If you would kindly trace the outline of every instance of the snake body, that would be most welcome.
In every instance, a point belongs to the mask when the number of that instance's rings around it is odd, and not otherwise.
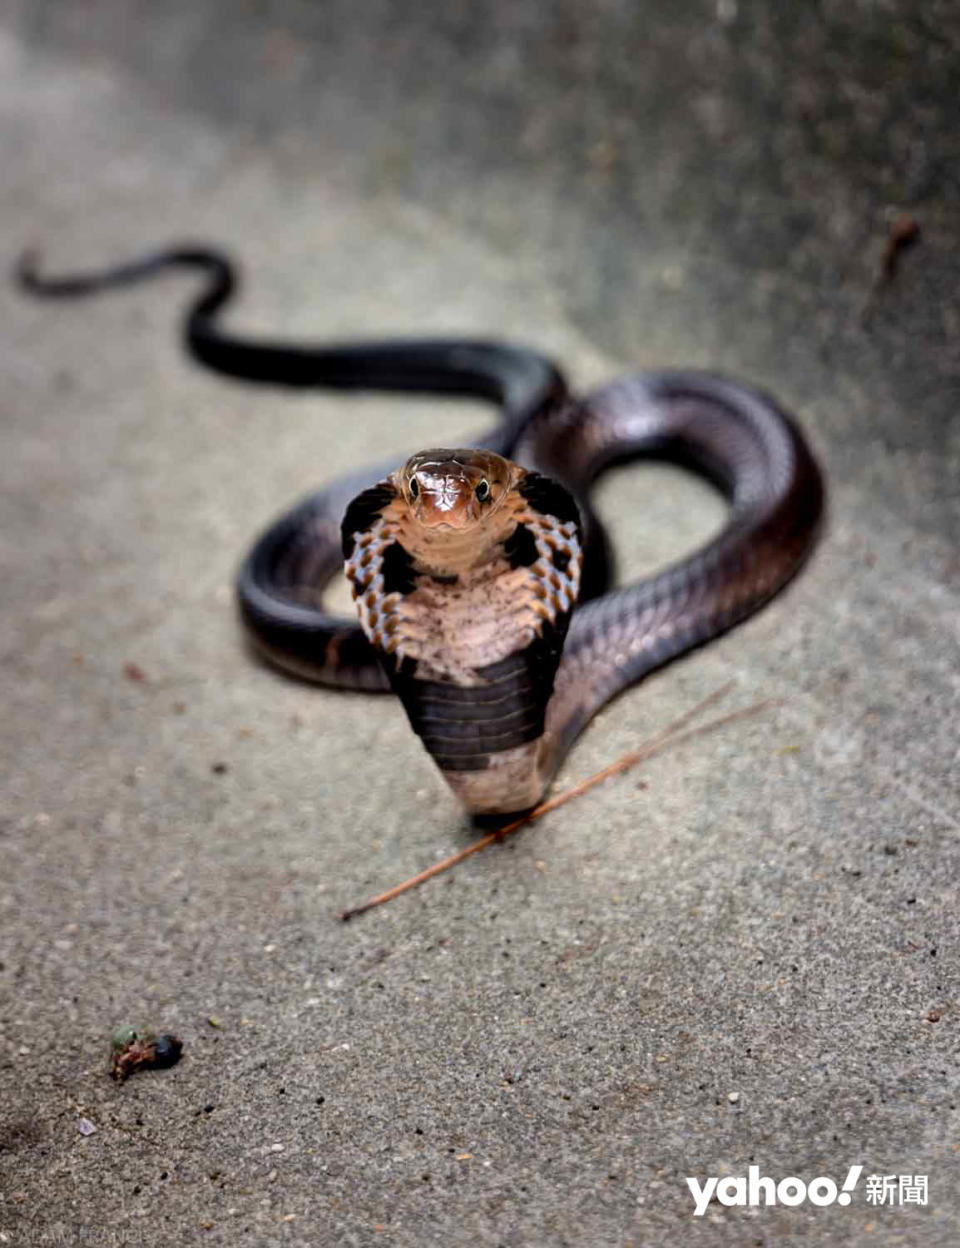
[[[237,289],[236,273],[227,258],[204,247],[180,247],[93,275],[47,279],[27,256],[19,267],[20,284],[40,296],[85,295],[180,267],[202,270],[208,280],[186,315],[183,341],[195,359],[222,374],[279,386],[440,393],[485,398],[498,405],[500,423],[466,450],[435,450],[343,480],[311,495],[266,529],[243,562],[236,581],[240,614],[257,651],[278,666],[319,683],[371,691],[393,688],[402,698],[411,722],[468,811],[501,815],[536,804],[573,740],[602,705],[649,672],[725,631],[760,608],[792,578],[815,543],[825,498],[819,468],[795,423],[770,397],[736,381],[704,372],[666,371],[628,377],[581,398],[570,393],[556,364],[532,350],[503,343],[450,340],[376,342],[315,347],[244,340],[219,329],[218,315]],[[589,499],[592,483],[609,466],[641,455],[682,463],[714,483],[730,502],[727,523],[715,539],[671,567],[627,587],[609,590],[609,550]],[[333,616],[323,606],[323,591],[345,563],[357,599],[360,623]]]

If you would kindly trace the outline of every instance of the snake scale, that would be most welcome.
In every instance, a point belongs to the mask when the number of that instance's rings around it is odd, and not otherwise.
[[[27,255],[17,271],[21,286],[40,296],[85,295],[178,268],[199,270],[207,280],[185,316],[184,344],[195,360],[225,375],[280,387],[354,389],[481,397],[499,407],[500,423],[467,450],[439,448],[339,481],[305,499],[267,528],[250,550],[237,575],[238,608],[253,644],[266,659],[300,676],[337,687],[398,692],[413,726],[468,812],[499,816],[527,809],[539,800],[571,743],[599,708],[654,669],[715,637],[760,608],[795,575],[815,542],[825,499],[820,471],[795,422],[769,396],[728,378],[697,371],[662,371],[627,377],[586,396],[573,396],[555,363],[534,351],[501,342],[440,339],[311,346],[247,340],[219,329],[218,316],[238,287],[230,260],[210,248],[184,245],[95,274],[48,278]],[[726,525],[713,540],[681,561],[632,585],[610,590],[611,560],[606,536],[590,504],[590,488],[605,468],[642,455],[684,464],[716,485],[730,503]],[[323,607],[323,590],[346,563],[361,622],[331,616]]]

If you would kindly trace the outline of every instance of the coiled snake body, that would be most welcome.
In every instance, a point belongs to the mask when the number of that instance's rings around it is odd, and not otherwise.
[[[373,469],[311,495],[263,532],[236,577],[240,614],[259,653],[283,668],[324,684],[372,691],[392,688],[401,696],[413,726],[467,809],[479,815],[515,812],[536,804],[574,738],[602,705],[655,668],[716,636],[757,610],[796,573],[814,542],[822,510],[823,488],[817,465],[795,424],[769,397],[737,382],[704,372],[655,372],[620,380],[584,398],[571,395],[557,366],[538,353],[503,343],[453,340],[369,343],[313,347],[247,341],[219,330],[217,315],[237,288],[233,266],[217,252],[192,247],[169,250],[96,275],[51,279],[39,276],[29,256],[19,266],[20,282],[37,295],[86,295],[180,266],[204,271],[208,281],[185,318],[184,343],[197,361],[233,377],[282,386],[440,393],[487,398],[500,407],[500,424],[468,450],[426,450],[395,471]],[[640,455],[663,458],[687,465],[717,485],[731,504],[726,526],[708,545],[654,576],[611,592],[607,541],[589,503],[589,488],[606,467]],[[346,560],[361,623],[332,616],[323,607],[322,592]]]

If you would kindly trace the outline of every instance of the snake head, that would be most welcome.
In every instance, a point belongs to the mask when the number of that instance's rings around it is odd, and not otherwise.
[[[513,483],[517,469],[508,461],[494,452],[479,450],[455,450],[439,448],[421,452],[411,457],[395,475],[394,479],[418,524],[426,529],[468,530],[483,523],[497,510]]]

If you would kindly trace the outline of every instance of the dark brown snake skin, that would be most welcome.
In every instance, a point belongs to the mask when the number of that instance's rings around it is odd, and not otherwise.
[[[431,451],[405,467],[376,468],[310,496],[268,528],[243,562],[237,581],[240,613],[257,651],[284,669],[324,684],[373,691],[394,688],[402,697],[412,723],[467,808],[477,814],[510,813],[536,803],[576,736],[600,707],[649,672],[723,632],[760,608],[796,574],[816,539],[824,502],[821,473],[794,422],[767,396],[728,378],[676,370],[626,378],[585,397],[571,396],[556,365],[534,352],[507,344],[451,340],[312,346],[250,342],[219,331],[215,318],[237,287],[231,263],[209,248],[180,247],[96,275],[43,279],[28,256],[20,263],[19,281],[36,295],[78,296],[127,283],[179,266],[202,270],[209,281],[186,315],[185,344],[199,362],[231,376],[280,386],[394,390],[481,396],[500,406],[501,424],[465,451]],[[609,590],[609,551],[588,497],[592,484],[607,467],[643,455],[684,464],[716,484],[731,504],[726,525],[713,541],[664,571],[624,588]],[[430,500],[408,493],[416,474],[435,503],[462,491],[482,536],[454,540],[448,525],[436,530],[447,543],[440,555],[413,514]],[[345,549],[363,625],[327,614],[322,592],[342,566]],[[470,492],[492,472],[497,486],[495,522]],[[579,603],[570,611],[574,594],[583,553]]]

